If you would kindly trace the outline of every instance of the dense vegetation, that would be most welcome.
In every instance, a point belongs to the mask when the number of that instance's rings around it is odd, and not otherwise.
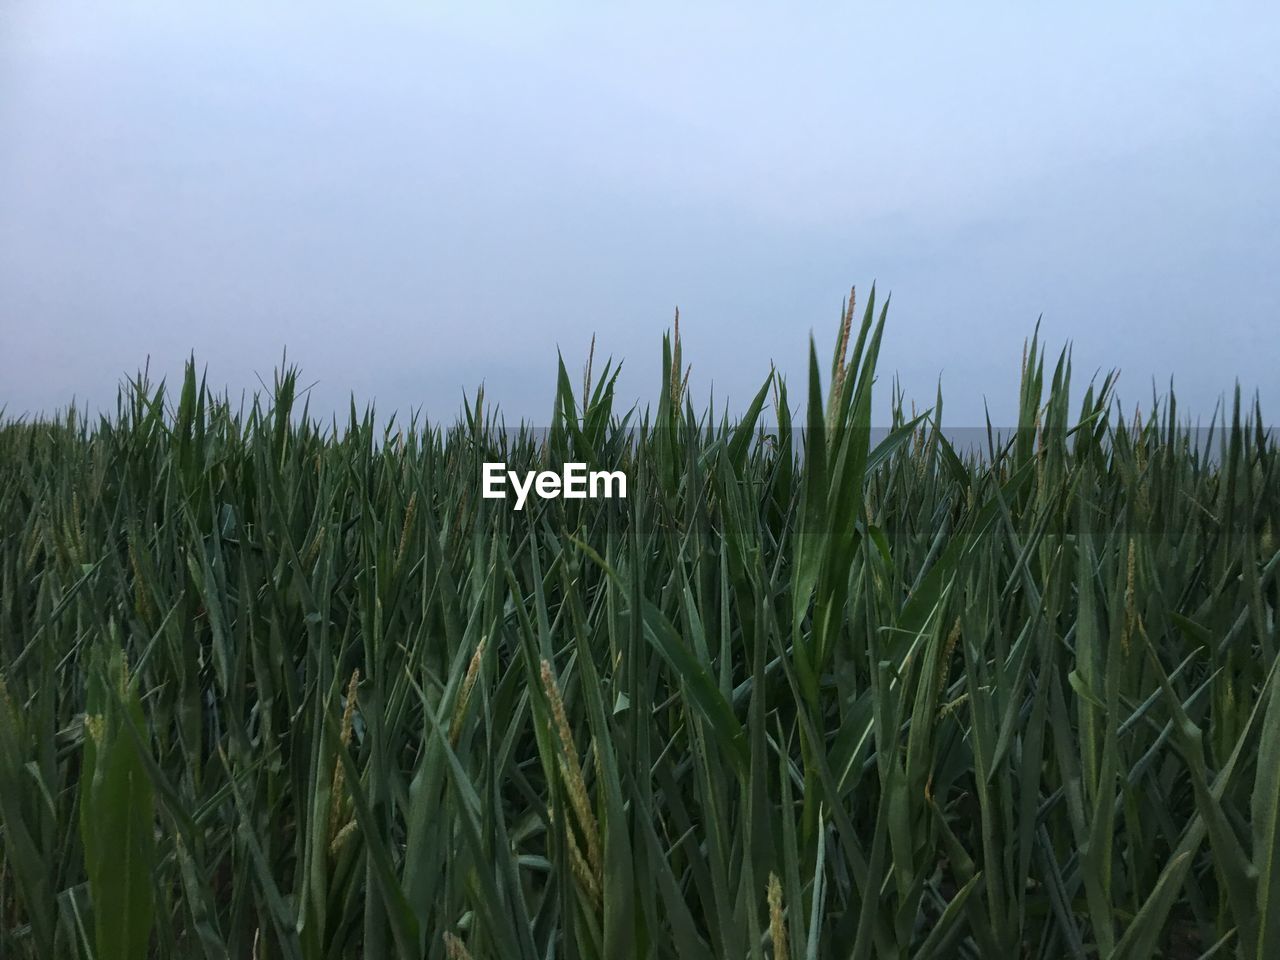
[[[938,402],[871,444],[871,386],[885,314],[848,305],[831,367],[813,362],[794,425],[785,384],[772,376],[739,421],[697,415],[688,400],[678,334],[667,341],[657,410],[615,411],[612,368],[577,387],[562,366],[550,429],[503,429],[477,396],[454,427],[379,425],[370,412],[324,427],[306,412],[296,370],[281,370],[269,397],[240,408],[210,393],[191,367],[176,394],[140,379],[127,387],[112,418],[8,423],[0,432],[0,957],[220,958],[1009,957],[1280,957],[1280,698],[1274,692],[1280,472],[1258,409],[1227,412],[1202,450],[1167,397],[1136,421],[1119,414],[1108,378],[1069,409],[1070,358],[1049,366],[1034,340],[1025,358],[1018,427],[972,451],[947,442]],[[627,500],[534,500],[522,511],[479,497],[480,464],[492,459],[518,470],[575,460],[628,472]]]

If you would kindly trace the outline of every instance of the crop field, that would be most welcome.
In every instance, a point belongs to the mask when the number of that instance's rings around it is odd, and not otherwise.
[[[1209,431],[1191,431],[1170,395],[1123,413],[1109,377],[1071,390],[1070,362],[1033,340],[1025,355],[1017,424],[971,448],[949,441],[940,396],[920,416],[895,396],[892,429],[872,437],[872,389],[885,315],[874,298],[843,310],[833,352],[814,353],[801,390],[771,374],[738,420],[692,408],[678,332],[664,341],[663,376],[648,407],[615,402],[616,366],[560,376],[546,427],[506,427],[477,393],[453,426],[380,420],[367,410],[322,423],[308,411],[299,372],[285,367],[261,399],[233,403],[208,389],[192,364],[181,384],[127,383],[112,416],[7,421],[0,433],[0,958],[679,958],[1280,958],[1280,696],[1276,692],[1280,461],[1257,404],[1230,400]],[[482,464],[500,460],[512,470],[555,469],[569,461],[626,473],[626,499],[482,499]]]

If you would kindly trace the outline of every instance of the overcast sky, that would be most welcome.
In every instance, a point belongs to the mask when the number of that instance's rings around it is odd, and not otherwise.
[[[558,345],[577,374],[594,331],[598,353],[627,359],[621,391],[630,400],[655,397],[661,336],[678,304],[695,386],[737,406],[746,402],[776,360],[801,395],[809,331],[827,354],[848,285],[894,294],[880,372],[927,405],[940,375],[951,425],[979,424],[985,397],[998,423],[1013,415],[1022,342],[1040,315],[1050,344],[1074,343],[1077,378],[1119,366],[1123,398],[1143,402],[1173,377],[1182,408],[1206,414],[1237,379],[1274,414],[1280,402],[1280,7],[1270,4],[1143,3],[1070,5],[805,6],[804,11],[730,3],[546,5],[536,16],[516,7],[297,3],[96,3],[0,0],[0,402],[10,415],[61,408],[74,396],[91,405],[113,404],[117,382],[150,356],[153,371],[176,371],[191,350],[215,382],[237,392],[268,379],[284,347],[312,381],[322,410],[356,398],[448,419],[480,381],[510,415],[546,422]]]

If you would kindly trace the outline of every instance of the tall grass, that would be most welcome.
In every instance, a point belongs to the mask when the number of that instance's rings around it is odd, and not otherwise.
[[[785,383],[771,376],[739,421],[691,409],[678,337],[666,340],[658,404],[645,412],[615,410],[612,366],[575,388],[562,362],[549,430],[503,429],[478,396],[453,427],[378,425],[369,411],[323,428],[304,407],[296,369],[280,370],[270,396],[239,410],[210,392],[191,366],[177,392],[138,379],[108,419],[10,423],[0,429],[0,957],[287,958],[1107,957],[1280,956],[1280,698],[1274,693],[1280,476],[1260,412],[1236,405],[1201,451],[1167,397],[1135,423],[1119,415],[1106,379],[1069,407],[1070,358],[1050,365],[1034,340],[1026,357],[1017,428],[979,452],[954,449],[942,428],[941,397],[923,418],[896,411],[887,439],[871,444],[871,391],[884,318],[871,301],[859,319],[848,306],[831,366],[812,359],[795,422]],[[521,470],[573,461],[628,471],[627,500],[531,500],[522,512],[478,496],[484,460]]]

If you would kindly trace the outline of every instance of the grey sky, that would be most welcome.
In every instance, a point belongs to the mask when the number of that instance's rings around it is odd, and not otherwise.
[[[355,396],[448,419],[479,382],[510,416],[546,420],[558,343],[576,372],[596,331],[599,354],[625,357],[624,397],[653,397],[661,335],[678,303],[695,385],[744,404],[776,360],[801,387],[810,328],[828,351],[840,301],[850,283],[894,293],[881,373],[899,372],[908,395],[928,404],[940,373],[951,425],[979,423],[985,394],[998,421],[1012,414],[1022,342],[1041,312],[1050,344],[1074,341],[1077,377],[1120,366],[1122,396],[1147,403],[1153,381],[1175,380],[1182,408],[1206,413],[1237,378],[1275,415],[1280,299],[1280,10],[1273,4],[1085,4],[1057,10],[985,3],[931,7],[811,5],[805,13],[732,4],[556,5],[535,15],[514,8],[302,3],[110,4],[0,0],[0,401],[10,414],[59,408],[74,395],[95,405],[113,401],[116,382],[151,355],[153,370],[174,372],[191,349],[216,382],[238,391],[268,377],[286,344],[327,410]]]

